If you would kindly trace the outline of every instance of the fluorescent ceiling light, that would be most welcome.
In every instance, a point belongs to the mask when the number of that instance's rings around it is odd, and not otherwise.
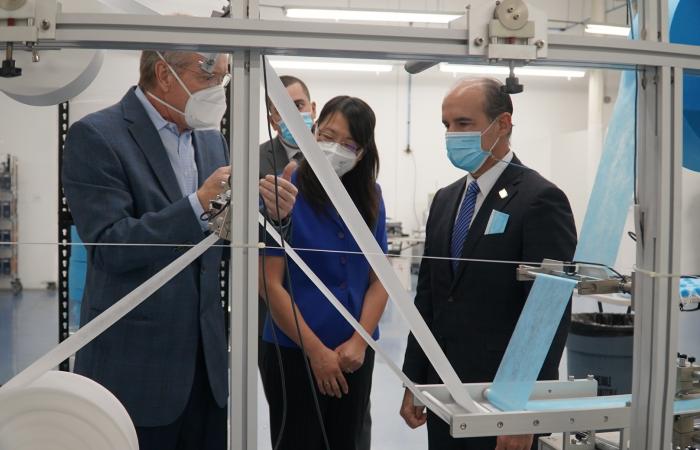
[[[441,63],[439,67],[441,72],[454,73],[476,74],[485,75],[509,75],[509,68],[501,66],[462,65]],[[540,68],[530,67],[516,67],[514,71],[516,76],[530,76],[553,77],[576,78],[580,78],[585,76],[585,71],[581,70],[559,69]]]
[[[329,9],[306,8],[295,7],[284,7],[285,15],[290,18],[311,19],[358,21],[406,22],[435,23],[446,24],[453,20],[460,18],[462,14],[450,13],[409,12],[378,10]]]
[[[377,72],[392,72],[393,66],[389,64],[352,63],[309,61],[281,60],[271,60],[270,64],[276,69],[318,70],[333,71]]]
[[[590,23],[585,26],[585,33],[599,34],[619,36],[623,36],[625,37],[629,36],[630,31],[630,27],[598,24],[592,24]]]

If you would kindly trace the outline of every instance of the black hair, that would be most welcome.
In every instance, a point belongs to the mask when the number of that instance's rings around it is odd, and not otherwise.
[[[496,80],[487,78],[480,82],[484,95],[484,112],[488,118],[492,121],[502,114],[507,112],[512,115],[513,111],[513,106],[511,98],[509,94],[502,92],[501,88],[503,84]]]
[[[368,104],[359,98],[347,96],[337,96],[326,103],[321,111],[317,123],[318,127],[335,114],[342,114],[348,123],[350,133],[352,138],[362,149],[361,158],[352,169],[341,177],[341,181],[367,224],[370,228],[374,228],[377,220],[380,200],[380,194],[376,185],[376,181],[379,169],[379,158],[374,136],[376,120],[375,114]],[[330,199],[305,159],[298,168],[297,182],[299,190],[316,212],[323,212],[330,203]]]
[[[311,101],[310,92],[306,84],[300,79],[296,77],[289,75],[283,75],[279,77],[282,83],[285,88],[295,84],[300,84],[305,95],[307,100]],[[267,105],[268,103],[268,108],[273,106],[270,98],[266,96]]]

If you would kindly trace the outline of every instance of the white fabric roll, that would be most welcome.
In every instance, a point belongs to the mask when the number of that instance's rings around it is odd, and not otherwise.
[[[49,371],[26,387],[3,390],[0,394],[0,450],[138,450],[137,434],[126,410],[111,392],[92,380],[72,373],[55,371]]]
[[[17,49],[14,53],[17,67],[22,68],[22,75],[14,78],[0,78],[0,90],[13,99],[21,103],[33,106],[49,106],[59,104],[75,97],[88,87],[98,75],[103,61],[103,52],[99,50],[72,49],[50,50],[43,50],[39,52],[40,62],[32,62],[32,54],[27,51]]]

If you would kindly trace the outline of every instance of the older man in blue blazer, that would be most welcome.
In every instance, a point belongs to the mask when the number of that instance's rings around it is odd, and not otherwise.
[[[185,52],[142,52],[139,85],[131,88],[118,104],[89,115],[73,125],[68,132],[62,172],[65,194],[79,233],[88,246],[88,268],[80,322],[87,323],[205,237],[207,224],[199,218],[212,199],[223,190],[230,176],[228,148],[218,126],[226,108],[225,86],[229,79],[226,56]],[[218,273],[222,254],[221,248],[211,248],[128,315],[78,353],[74,370],[100,383],[117,396],[135,422],[141,450],[225,449],[227,430],[227,346],[223,312],[219,299]],[[278,178],[280,215],[284,218],[292,208],[297,191],[284,177]],[[261,180],[261,193],[268,211],[274,211],[274,178]]]

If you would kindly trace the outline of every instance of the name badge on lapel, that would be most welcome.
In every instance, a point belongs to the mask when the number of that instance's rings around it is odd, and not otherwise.
[[[509,215],[505,213],[496,210],[492,210],[489,220],[486,227],[485,235],[500,234],[504,232],[509,219]]]

